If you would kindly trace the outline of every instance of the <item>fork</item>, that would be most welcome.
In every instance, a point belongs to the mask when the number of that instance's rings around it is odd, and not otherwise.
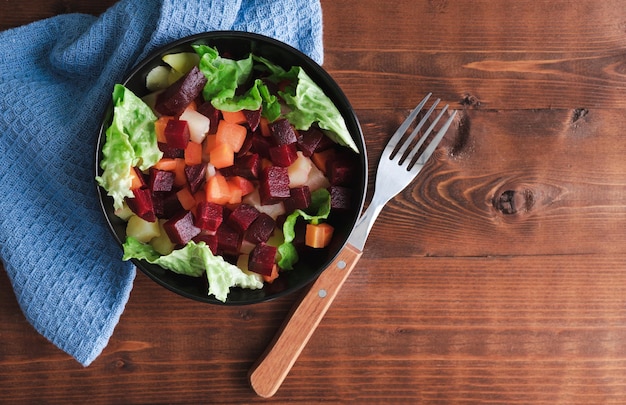
[[[343,249],[315,281],[299,303],[295,305],[266,351],[250,370],[248,376],[251,386],[259,396],[267,398],[275,394],[327,311],[338,292],[361,256],[369,233],[376,219],[386,204],[412,182],[431,156],[449,128],[456,114],[455,110],[436,134],[424,148],[422,153],[416,158],[417,153],[425,144],[435,127],[448,109],[446,104],[418,141],[413,143],[441,100],[437,99],[407,136],[405,136],[432,94],[430,92],[415,108],[392,136],[382,153],[377,171],[374,194],[368,207],[357,222]]]

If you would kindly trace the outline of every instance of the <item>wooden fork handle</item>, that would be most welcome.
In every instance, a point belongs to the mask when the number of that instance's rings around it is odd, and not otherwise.
[[[301,300],[295,304],[290,313],[263,355],[259,359],[251,369],[248,376],[251,386],[259,396],[267,398],[274,395],[288,374],[293,365],[327,311],[338,292],[361,256],[363,252],[348,243],[340,252],[335,259],[321,274]]]

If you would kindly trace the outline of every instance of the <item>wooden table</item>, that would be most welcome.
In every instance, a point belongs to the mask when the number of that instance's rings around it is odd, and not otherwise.
[[[626,2],[614,0],[539,1],[523,0],[428,1],[322,0],[324,15],[325,67],[343,88],[361,121],[371,162],[376,162],[386,139],[428,90],[462,112],[459,120],[419,180],[387,206],[374,227],[361,260],[277,394],[274,402],[494,403],[511,404],[547,403],[588,404],[623,402],[626,397],[626,55]],[[86,369],[37,334],[21,314],[5,272],[0,273],[0,403],[262,403],[247,384],[246,373],[274,335],[297,295],[256,306],[225,308],[194,303],[162,290],[140,272],[126,309],[107,349]],[[0,30],[64,12],[102,13],[113,1],[7,1],[3,1]]]

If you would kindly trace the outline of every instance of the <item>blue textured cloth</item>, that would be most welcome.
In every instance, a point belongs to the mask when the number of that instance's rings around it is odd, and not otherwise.
[[[61,15],[0,33],[0,223],[0,255],[23,313],[36,330],[86,367],[99,355],[107,344],[129,297],[136,271],[131,264],[121,261],[122,250],[115,243],[99,210],[94,179],[94,149],[99,122],[109,101],[114,83],[121,81],[133,65],[155,48],[181,37],[205,31],[234,30],[261,33],[286,42],[306,53],[320,64],[323,58],[321,8],[318,0],[178,0],[162,1],[126,0],[117,3],[99,17],[80,14]]]

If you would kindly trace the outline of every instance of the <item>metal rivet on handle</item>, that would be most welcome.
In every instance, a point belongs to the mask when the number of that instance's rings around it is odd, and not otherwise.
[[[327,291],[324,289],[320,289],[318,292],[318,296],[321,298],[325,298],[327,294]]]
[[[339,269],[343,269],[346,268],[346,262],[342,260],[341,259],[338,263],[337,261],[337,266]]]

